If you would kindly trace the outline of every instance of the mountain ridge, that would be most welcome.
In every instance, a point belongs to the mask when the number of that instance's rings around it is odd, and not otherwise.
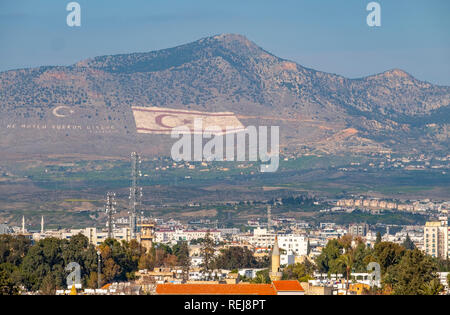
[[[109,124],[115,126],[116,134],[109,139],[98,137],[97,142],[115,142],[114,137],[123,137],[123,152],[131,140],[135,144],[150,140],[135,133],[131,105],[154,106],[209,111],[232,111],[243,117],[272,117],[284,127],[283,146],[295,148],[306,145],[316,149],[334,152],[342,151],[387,150],[404,150],[411,146],[426,143],[431,151],[444,149],[448,142],[450,87],[434,85],[417,79],[403,70],[394,68],[381,73],[355,79],[307,68],[295,62],[275,56],[239,34],[220,34],[170,48],[148,52],[99,56],[82,60],[69,66],[49,66],[0,72],[0,132],[6,135],[0,146],[11,148],[11,129],[5,128],[13,122],[24,124],[78,120],[90,125]],[[337,134],[347,128],[354,128],[359,132],[334,144],[322,144],[332,133]],[[68,120],[52,116],[52,110],[59,106],[70,107],[74,113]],[[77,142],[90,140],[71,131],[65,136]],[[268,123],[263,119],[249,119],[247,123]],[[283,121],[283,117],[298,119],[298,123]],[[437,124],[436,128],[429,130],[428,124]],[[34,147],[31,139],[25,147]],[[105,150],[110,150],[113,144],[106,144]],[[20,137],[23,130],[15,129]]]

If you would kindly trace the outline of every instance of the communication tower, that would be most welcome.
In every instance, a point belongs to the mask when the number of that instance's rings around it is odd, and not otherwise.
[[[130,197],[129,195],[130,203],[130,237],[132,239],[136,239],[137,233],[137,207],[141,204],[142,196],[142,187],[138,187],[138,178],[142,176],[140,169],[141,159],[138,153],[132,151],[131,156],[131,178]]]
[[[114,224],[114,220],[113,216],[116,212],[115,208],[116,204],[115,199],[116,194],[112,192],[108,192],[107,194],[106,203],[107,224],[108,234],[108,238],[113,238]]]

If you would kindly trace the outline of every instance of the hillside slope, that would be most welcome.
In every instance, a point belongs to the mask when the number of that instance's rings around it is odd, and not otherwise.
[[[289,151],[304,149],[331,152],[370,152],[379,151],[424,152],[447,151],[450,115],[450,87],[438,86],[423,82],[398,69],[359,79],[351,79],[306,68],[296,63],[276,57],[239,34],[222,34],[177,47],[151,52],[94,57],[67,67],[61,66],[14,70],[0,73],[0,149],[10,155],[40,153],[78,153],[108,155],[127,155],[131,150],[166,155],[172,141],[170,137],[137,134],[130,106],[154,106],[215,112],[234,111],[245,125],[280,125],[282,144]]]

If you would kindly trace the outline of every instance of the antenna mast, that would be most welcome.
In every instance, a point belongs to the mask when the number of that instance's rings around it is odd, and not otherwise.
[[[132,181],[130,189],[130,239],[136,239],[137,229],[137,207],[140,203],[142,198],[142,188],[137,186],[137,179],[142,175],[140,169],[141,159],[138,153],[132,151],[131,156],[131,181]]]
[[[112,192],[108,192],[107,194],[106,203],[107,224],[108,234],[108,238],[112,238],[114,237],[113,233],[114,227],[114,220],[113,216],[116,212],[115,207],[116,204],[115,199],[116,194]]]

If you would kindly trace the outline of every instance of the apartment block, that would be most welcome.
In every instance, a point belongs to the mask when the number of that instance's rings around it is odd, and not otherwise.
[[[440,257],[444,259],[449,258],[449,236],[448,217],[440,217],[438,221],[426,222],[424,229],[424,251],[429,255],[433,257]]]

